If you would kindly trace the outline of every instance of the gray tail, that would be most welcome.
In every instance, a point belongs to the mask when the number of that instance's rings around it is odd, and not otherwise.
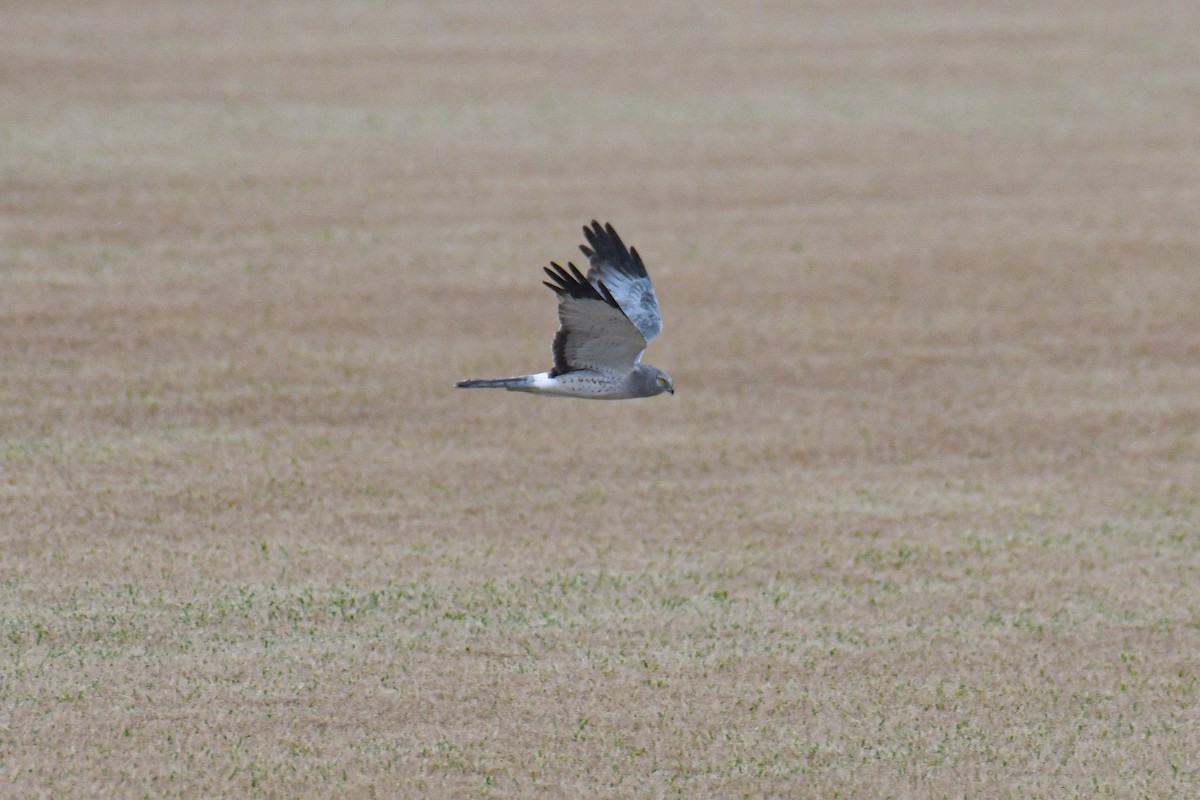
[[[469,379],[458,382],[454,385],[458,388],[494,388],[515,389],[532,385],[533,381],[532,376],[521,376],[517,377],[494,379]]]

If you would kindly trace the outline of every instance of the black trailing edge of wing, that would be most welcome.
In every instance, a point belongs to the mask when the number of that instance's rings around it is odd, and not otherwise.
[[[556,377],[571,371],[572,367],[567,358],[565,349],[568,336],[566,332],[561,329],[555,334],[552,344],[552,352],[554,364],[553,368],[549,372],[550,377]]]
[[[552,261],[550,267],[543,269],[553,282],[543,281],[544,285],[550,288],[560,295],[566,295],[575,299],[596,300],[606,303],[612,307],[620,310],[620,306],[601,281],[594,285],[583,276],[573,263],[568,263],[567,269]]]
[[[648,278],[647,273],[641,258],[635,248],[627,248],[611,224],[607,223],[602,227],[596,220],[592,220],[591,225],[582,227],[584,235],[590,247],[580,244],[580,249],[590,260],[595,256],[617,268],[620,272],[635,278]]]

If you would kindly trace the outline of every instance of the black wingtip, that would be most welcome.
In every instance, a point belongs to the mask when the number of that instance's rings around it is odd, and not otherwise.
[[[638,273],[642,275],[647,275],[645,267],[641,257],[634,246],[629,249],[632,260]]]
[[[602,251],[603,247],[602,243],[605,230],[597,220],[593,219],[589,225],[585,225],[582,229],[586,240],[597,252]]]
[[[582,227],[587,245],[580,245],[580,250],[587,256],[594,267],[598,262],[608,264],[617,270],[635,278],[643,278],[648,276],[641,258],[634,249],[627,247],[611,223],[606,223],[602,226],[597,220],[593,219],[590,225]]]
[[[619,305],[606,285],[601,281],[597,281],[597,287],[602,298],[610,305],[619,308]]]
[[[574,264],[569,261],[566,269],[554,261],[549,266],[542,269],[551,280],[542,283],[562,297],[566,296],[583,299],[600,300],[615,308],[620,307],[607,288],[602,285],[598,287],[590,282]]]

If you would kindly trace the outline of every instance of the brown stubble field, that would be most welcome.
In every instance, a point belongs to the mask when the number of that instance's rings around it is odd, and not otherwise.
[[[1200,95],[1194,3],[1069,3],[717,4],[224,2],[52,2],[0,4],[0,774],[12,797],[1186,797],[1200,781],[1200,336]],[[539,267],[577,256],[580,224],[607,219],[647,258],[667,324],[646,358],[675,376],[677,396],[607,404],[453,390],[454,380],[547,369],[555,315]]]

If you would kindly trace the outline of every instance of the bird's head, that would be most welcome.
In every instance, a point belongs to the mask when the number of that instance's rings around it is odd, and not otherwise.
[[[642,381],[647,390],[646,396],[657,395],[666,392],[674,395],[673,381],[669,375],[656,367],[648,365],[641,365],[640,369]]]

